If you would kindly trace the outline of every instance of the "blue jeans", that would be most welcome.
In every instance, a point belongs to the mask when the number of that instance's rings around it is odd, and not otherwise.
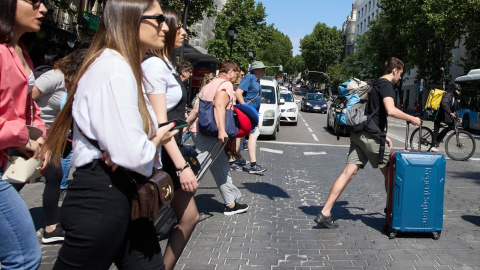
[[[22,198],[9,182],[0,179],[0,261],[2,270],[17,269],[39,269],[41,261],[41,250],[31,215],[30,214],[28,208]],[[3,169],[0,169],[0,178],[3,173]]]
[[[63,177],[61,181],[61,185],[59,189],[64,190],[68,188],[68,186],[67,182],[69,173],[71,166],[70,161],[73,153],[73,149],[66,158],[61,158],[61,164],[63,172]]]

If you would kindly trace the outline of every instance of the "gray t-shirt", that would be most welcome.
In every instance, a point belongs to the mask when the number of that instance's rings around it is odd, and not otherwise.
[[[64,77],[63,73],[59,70],[53,70],[48,71],[43,74],[35,81],[35,85],[44,95],[35,101],[41,110],[41,119],[45,122],[47,130],[55,119],[58,114],[60,110],[61,101],[62,97],[66,92]]]

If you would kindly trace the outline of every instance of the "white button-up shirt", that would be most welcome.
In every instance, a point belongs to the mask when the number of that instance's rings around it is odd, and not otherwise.
[[[82,136],[79,131],[78,126],[88,138],[98,141],[101,149],[108,151],[113,162],[120,166],[134,171],[146,176],[150,176],[154,166],[159,167],[158,160],[154,160],[157,149],[154,143],[150,141],[143,129],[143,124],[138,105],[137,84],[131,68],[122,56],[114,50],[106,49],[89,67],[79,81],[74,98],[72,113],[75,123],[73,137],[73,148],[74,152],[71,160],[73,168],[85,165],[96,159],[102,159],[102,153]],[[156,116],[147,99],[147,107],[154,124],[158,122]],[[152,131],[157,131],[157,125],[153,126]]]

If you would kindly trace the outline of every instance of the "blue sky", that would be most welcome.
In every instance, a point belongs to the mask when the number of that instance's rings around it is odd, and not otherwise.
[[[290,37],[293,47],[293,55],[299,54],[299,43],[301,38],[311,33],[315,25],[319,22],[324,23],[330,27],[337,27],[340,31],[343,23],[351,11],[353,0],[256,0],[257,3],[262,2],[265,8],[267,15],[266,22],[274,25],[277,29]]]

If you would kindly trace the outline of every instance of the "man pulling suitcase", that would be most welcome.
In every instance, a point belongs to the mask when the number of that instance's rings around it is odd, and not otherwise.
[[[332,207],[348,184],[354,177],[358,171],[370,162],[373,168],[379,168],[385,179],[385,188],[387,188],[388,178],[388,165],[390,150],[393,145],[391,139],[386,135],[387,121],[387,116],[391,116],[395,118],[408,121],[417,126],[421,123],[419,118],[406,114],[395,107],[394,98],[395,93],[393,85],[400,80],[404,65],[402,61],[397,58],[393,57],[385,61],[384,71],[384,75],[373,84],[367,103],[366,115],[372,114],[367,126],[364,130],[360,132],[352,133],[350,139],[350,148],[345,168],[332,185],[329,195],[323,207],[314,220],[316,222],[326,228],[337,228],[340,226],[333,219],[331,213]],[[377,137],[384,136],[386,142],[389,147],[382,147],[382,140]]]

